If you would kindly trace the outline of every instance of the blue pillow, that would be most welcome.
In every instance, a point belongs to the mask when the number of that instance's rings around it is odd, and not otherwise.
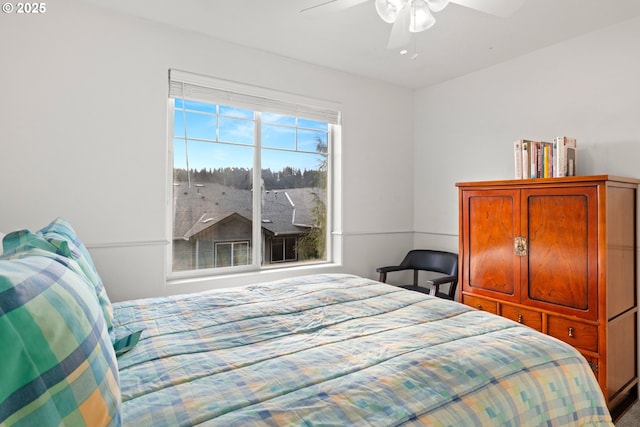
[[[2,256],[9,257],[15,254],[37,248],[50,252],[68,257],[72,255],[66,242],[53,240],[50,241],[45,239],[41,236],[33,233],[28,230],[18,230],[5,235],[2,241],[3,249]]]
[[[5,253],[0,257],[0,342],[11,344],[3,346],[0,367],[0,425],[14,426],[59,425],[96,426],[121,426],[121,400],[117,362],[100,304],[93,287],[84,276],[68,267],[70,260],[45,248],[37,247],[41,242],[26,233],[18,233],[23,242],[22,250]],[[8,246],[15,249],[15,241],[10,238]]]
[[[66,219],[59,217],[37,232],[61,252],[68,250],[69,252],[68,256],[77,262],[85,276],[89,279],[94,286],[109,330],[113,328],[113,312],[112,305],[102,281],[97,271],[87,248],[77,235],[75,231]]]

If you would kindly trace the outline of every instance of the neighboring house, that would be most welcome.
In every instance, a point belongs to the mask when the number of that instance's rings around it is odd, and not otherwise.
[[[174,183],[174,201],[173,271],[251,264],[252,248],[252,190],[242,190],[214,183],[182,183]],[[296,188],[266,191],[262,191],[262,219],[261,223],[262,249],[262,264],[301,261],[296,246],[300,238],[318,223],[312,214],[317,188]]]

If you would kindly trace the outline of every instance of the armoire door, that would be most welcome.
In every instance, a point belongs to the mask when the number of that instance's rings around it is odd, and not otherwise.
[[[462,218],[464,232],[462,243],[466,249],[462,253],[462,273],[463,287],[477,294],[498,298],[504,301],[520,302],[520,260],[514,253],[514,238],[520,228],[521,216],[520,190],[506,189],[464,191],[462,199],[462,208],[466,211]]]
[[[522,189],[522,237],[527,241],[527,255],[522,257],[522,303],[531,306],[592,320],[597,320],[597,285],[598,281],[597,260],[598,217],[597,190],[595,186],[526,189]]]

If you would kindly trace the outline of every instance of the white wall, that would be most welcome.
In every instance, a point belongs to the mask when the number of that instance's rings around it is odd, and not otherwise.
[[[248,49],[192,33],[117,14],[77,0],[67,0],[47,4],[47,12],[39,16],[4,15],[0,19],[0,59],[0,88],[3,95],[0,104],[0,198],[2,205],[0,228],[4,232],[21,228],[38,229],[60,214],[68,218],[91,252],[113,300],[118,300],[234,285],[275,278],[283,274],[251,275],[170,286],[165,283],[165,243],[168,239],[165,209],[167,201],[167,72],[170,67],[338,102],[343,106],[344,130],[338,159],[342,161],[340,173],[343,189],[339,205],[342,215],[337,234],[344,266],[332,268],[375,278],[375,268],[411,246],[413,225],[412,152],[412,93],[407,90]]]
[[[415,97],[415,242],[416,246],[437,246],[447,249],[457,249],[458,213],[456,182],[490,179],[512,179],[514,174],[512,142],[518,139],[540,139],[550,141],[557,136],[574,136],[578,142],[578,171],[579,175],[606,174],[640,178],[640,18],[632,20],[549,47],[496,66],[435,86],[418,91]]]
[[[576,137],[578,142],[578,175],[607,174],[640,178],[640,17],[629,21],[558,44],[493,67],[417,92],[415,98],[415,204],[415,247],[437,247],[458,251],[458,204],[456,182],[481,180],[512,179],[514,174],[512,141],[519,139],[537,139],[548,140],[563,135]]]
[[[338,156],[343,190],[339,204],[342,216],[337,232],[338,252],[343,253],[343,267],[331,268],[375,278],[375,267],[397,261],[411,246],[457,250],[458,219],[456,181],[511,178],[513,171],[511,144],[516,138],[549,139],[562,134],[579,138],[579,174],[604,173],[640,177],[640,20],[636,19],[562,43],[470,75],[412,93],[407,90],[310,65],[100,9],[78,0],[51,3],[43,16],[2,15],[0,28],[1,44],[0,161],[0,232],[21,228],[38,229],[60,214],[68,218],[88,245],[113,300],[118,300],[242,284],[284,276],[273,273],[226,278],[169,286],[165,282],[167,149],[166,126],[167,69],[176,68],[343,103],[344,122],[343,144]]]

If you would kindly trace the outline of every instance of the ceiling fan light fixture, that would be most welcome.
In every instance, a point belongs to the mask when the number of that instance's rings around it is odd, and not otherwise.
[[[412,0],[411,3],[409,32],[415,33],[424,31],[432,27],[436,22],[426,1],[424,0]]]
[[[401,11],[406,4],[406,0],[375,0],[376,11],[382,20],[388,23],[394,23],[398,17]]]
[[[441,11],[449,4],[450,0],[426,0],[427,3],[430,10],[437,13]]]

